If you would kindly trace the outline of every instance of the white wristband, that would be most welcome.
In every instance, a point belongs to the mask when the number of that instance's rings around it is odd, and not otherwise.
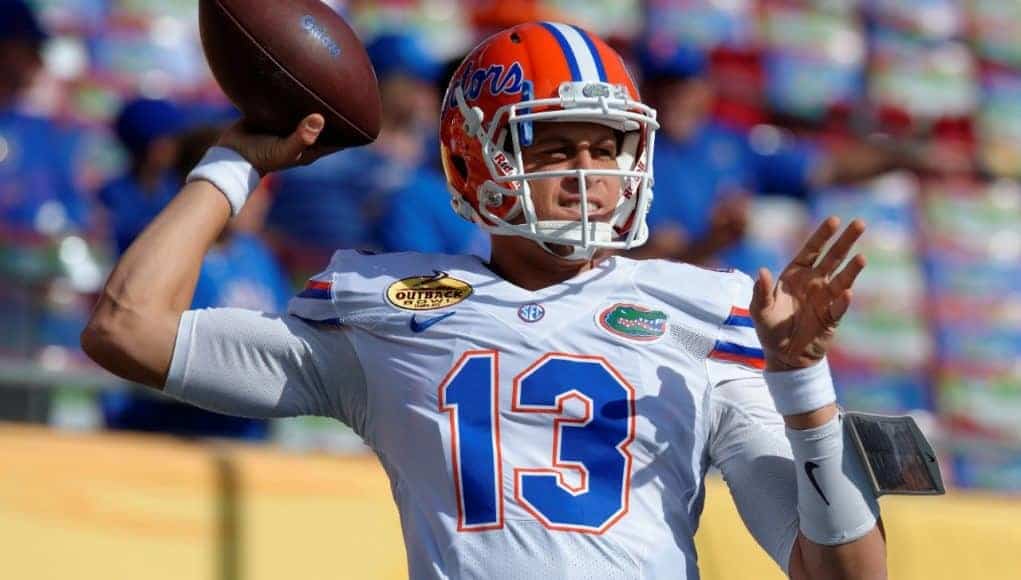
[[[215,146],[209,149],[199,163],[188,175],[186,179],[187,184],[197,180],[204,180],[211,183],[224,194],[230,204],[232,216],[237,216],[251,193],[258,187],[261,178],[258,173],[250,163],[236,151],[225,147]]]
[[[836,395],[827,360],[823,358],[820,362],[810,367],[792,371],[772,372],[764,372],[764,378],[779,413],[783,415],[792,415],[810,412],[836,402]]]

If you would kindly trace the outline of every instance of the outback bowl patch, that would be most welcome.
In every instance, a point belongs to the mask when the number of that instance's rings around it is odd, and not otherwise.
[[[667,324],[667,315],[663,312],[635,304],[617,303],[602,311],[597,318],[598,325],[611,334],[636,341],[649,342],[657,340],[666,333]]]
[[[439,309],[457,304],[468,298],[473,292],[473,287],[466,282],[449,276],[446,272],[435,271],[432,275],[408,277],[393,283],[386,289],[386,298],[394,306],[400,309],[412,311],[422,311]]]

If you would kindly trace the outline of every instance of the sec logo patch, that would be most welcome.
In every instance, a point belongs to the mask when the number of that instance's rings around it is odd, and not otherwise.
[[[534,323],[540,321],[545,315],[545,309],[542,305],[535,303],[529,303],[518,308],[518,316],[523,322]]]
[[[413,311],[422,311],[433,310],[448,307],[462,302],[472,294],[474,289],[470,284],[459,279],[451,277],[445,272],[435,270],[432,276],[417,276],[404,278],[390,285],[385,292],[388,302],[399,309]]]

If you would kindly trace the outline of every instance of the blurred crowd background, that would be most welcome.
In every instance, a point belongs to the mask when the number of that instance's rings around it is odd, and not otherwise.
[[[661,257],[753,272],[759,265],[777,270],[820,216],[863,217],[870,226],[861,246],[869,261],[831,359],[842,402],[848,409],[915,416],[938,445],[949,482],[962,487],[1021,492],[1021,76],[1021,4],[1016,0],[344,0],[326,2],[347,17],[368,47],[382,89],[384,127],[377,143],[270,177],[204,262],[193,307],[230,306],[279,311],[303,278],[321,268],[334,248],[488,254],[487,235],[453,214],[438,160],[438,106],[448,77],[466,50],[491,31],[529,19],[558,19],[583,25],[606,38],[631,62],[646,101],[658,109],[662,127],[657,137],[652,238],[636,257]],[[237,119],[208,72],[198,40],[196,0],[0,0],[0,419],[50,424],[59,429],[155,431],[189,437],[231,437],[304,449],[358,452],[358,440],[335,422],[306,418],[267,422],[228,418],[187,408],[117,380],[90,364],[78,348],[78,335],[116,257],[174,195],[186,174],[225,125]]]

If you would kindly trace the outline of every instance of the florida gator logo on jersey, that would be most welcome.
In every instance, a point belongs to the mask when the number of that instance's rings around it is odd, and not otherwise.
[[[651,342],[657,340],[665,334],[666,330],[667,316],[664,312],[638,305],[617,303],[602,311],[597,318],[599,326],[613,335],[641,342]]]

